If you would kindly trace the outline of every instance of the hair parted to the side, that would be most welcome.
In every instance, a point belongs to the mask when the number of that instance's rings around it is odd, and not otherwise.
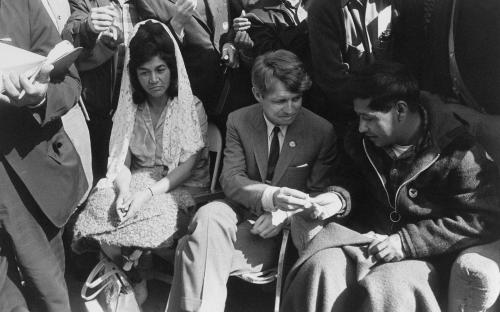
[[[178,87],[178,79],[177,66],[175,54],[175,47],[173,42],[169,35],[160,23],[154,23],[150,21],[140,27],[130,42],[130,60],[128,66],[129,73],[132,89],[132,94],[133,102],[138,105],[144,103],[147,98],[147,94],[140,84],[137,75],[137,69],[143,64],[149,61],[157,55],[168,65],[170,72],[170,84],[167,92],[170,97],[177,97]]]
[[[414,112],[417,111],[419,104],[419,86],[417,81],[407,67],[401,64],[393,62],[376,61],[357,72],[351,78],[345,90],[349,95],[352,100],[357,98],[364,99],[371,99],[369,106],[371,110],[386,112],[390,110],[396,102],[401,100],[407,103],[410,111]]]
[[[290,92],[298,93],[302,93],[308,90],[311,86],[312,82],[305,70],[303,64],[295,54],[289,51],[281,49],[282,50],[271,51],[257,57],[253,65],[251,75],[253,87],[263,94],[267,92],[274,81],[276,79],[282,82]]]

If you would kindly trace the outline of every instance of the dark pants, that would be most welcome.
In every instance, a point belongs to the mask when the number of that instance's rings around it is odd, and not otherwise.
[[[2,251],[9,255],[8,259],[16,259],[9,262],[11,272],[18,265],[26,283],[25,296],[31,311],[64,312],[70,312],[69,298],[64,276],[64,251],[61,236],[62,231],[51,223],[40,209],[35,201],[13,170],[4,162],[0,162],[0,207],[7,210],[7,219],[3,221],[4,225],[3,238],[10,241],[11,248]],[[14,296],[4,295],[2,290],[0,297],[0,305],[15,306],[19,300],[19,295],[11,281],[7,277],[2,284],[0,280],[0,287],[6,287]],[[0,279],[6,268],[5,257],[1,257],[0,261],[5,266],[0,273]],[[47,187],[50,187],[50,181],[47,181]]]
[[[112,119],[110,116],[106,117],[102,117],[96,114],[89,113],[90,115],[90,119],[87,123],[89,130],[91,144],[92,158],[92,167],[94,180],[93,185],[94,185],[102,178],[106,175],[109,145],[112,126]]]

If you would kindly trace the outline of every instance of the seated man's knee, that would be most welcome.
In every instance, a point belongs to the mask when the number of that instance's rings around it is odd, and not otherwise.
[[[229,205],[224,202],[220,201],[215,201],[207,204],[201,207],[196,213],[189,227],[189,232],[192,233],[197,229],[201,227],[205,228],[207,232],[208,231],[228,230],[232,229],[236,231],[237,218],[235,213]]]
[[[330,248],[319,251],[308,259],[303,265],[303,270],[307,270],[310,274],[319,274],[326,273],[330,275],[336,273],[333,271],[338,271],[340,275],[345,275],[347,268],[347,258],[341,248]],[[334,270],[335,267],[339,270]]]

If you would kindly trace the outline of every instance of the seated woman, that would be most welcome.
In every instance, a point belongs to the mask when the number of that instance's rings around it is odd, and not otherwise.
[[[87,205],[78,218],[75,225],[75,243],[81,242],[81,238],[91,238],[98,242],[105,254],[120,264],[121,248],[126,247],[154,249],[173,246],[174,238],[183,234],[189,222],[194,201],[188,190],[209,185],[208,152],[206,146],[207,118],[201,102],[192,93],[183,60],[178,47],[168,28],[159,22],[148,20],[135,26],[126,56],[128,71],[124,71],[120,96],[112,131],[107,176],[99,182],[89,198]]]

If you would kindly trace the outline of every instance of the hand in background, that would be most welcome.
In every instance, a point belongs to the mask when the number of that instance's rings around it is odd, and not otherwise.
[[[47,64],[43,64],[39,72],[36,76],[29,79],[26,74],[19,75],[15,73],[11,73],[9,74],[0,72],[0,78],[5,89],[5,90],[0,96],[0,104],[8,104],[19,107],[31,106],[35,106],[41,103],[45,98],[50,80],[50,73],[53,69],[53,65]]]
[[[267,212],[261,215],[255,222],[250,232],[263,238],[270,238],[275,236],[279,234],[283,227],[286,220],[288,216],[286,212],[278,210],[274,212]]]
[[[237,31],[234,41],[236,47],[241,50],[253,48],[254,44],[253,40],[250,38],[249,34],[245,31]]]
[[[118,13],[112,4],[108,4],[110,5],[98,7],[91,8],[88,20],[88,24],[91,31],[95,33],[99,33],[105,31],[113,24],[114,20],[118,17]]]
[[[171,19],[170,23],[176,34],[178,35],[182,34],[184,29],[185,25],[189,20],[195,12],[196,7],[197,3],[196,0],[177,0],[175,4],[176,11],[175,15]]]
[[[118,46],[124,42],[124,40],[123,31],[119,28],[115,26],[111,26],[106,30],[100,33],[99,36],[98,40],[99,40],[110,49],[114,49]]]
[[[223,46],[221,58],[222,62],[224,63],[231,68],[238,68],[239,66],[239,57],[236,49],[232,43],[225,43]]]
[[[247,17],[246,19],[246,13],[243,9],[240,15],[240,16],[233,19],[233,29],[236,31],[245,31],[251,28],[251,23]]]

